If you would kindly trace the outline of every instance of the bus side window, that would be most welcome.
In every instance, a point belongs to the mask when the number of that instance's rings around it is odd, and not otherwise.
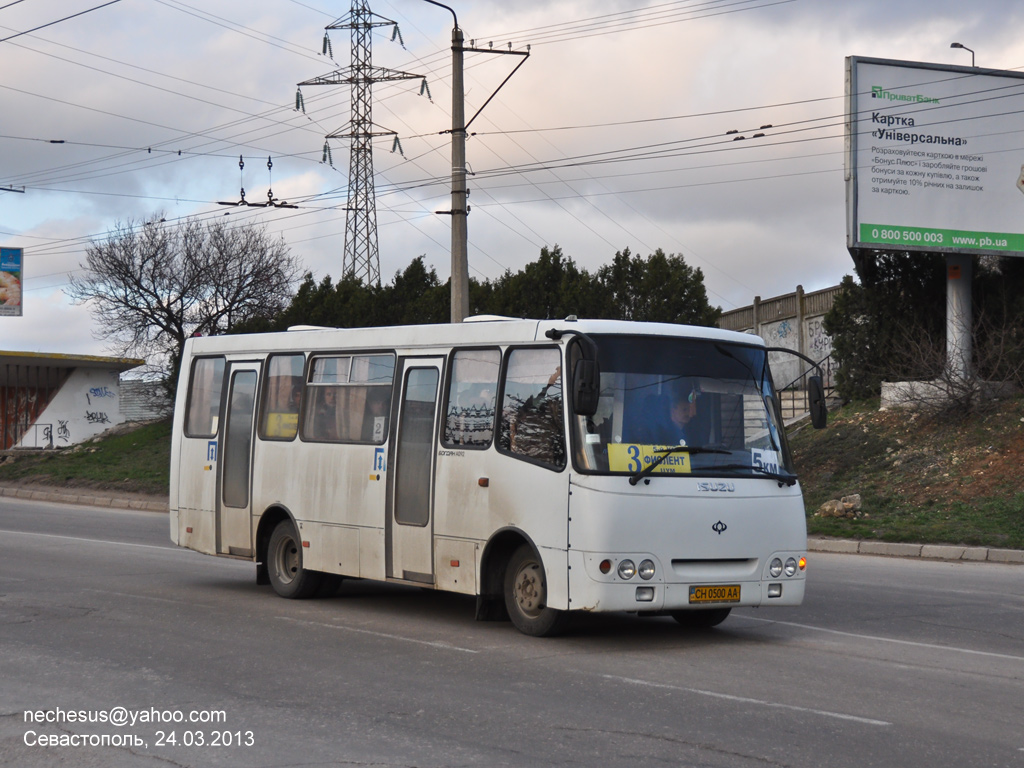
[[[267,439],[290,440],[296,436],[298,427],[298,416],[302,393],[302,374],[305,357],[301,354],[295,355],[274,355],[269,358],[266,382],[263,392],[260,426],[260,437]]]
[[[564,467],[566,459],[562,396],[561,360],[559,350],[552,348],[521,348],[510,351],[505,375],[501,430],[499,447],[510,454],[546,464],[559,469]]]
[[[377,355],[331,356],[312,358],[302,430],[302,438],[308,441],[383,444],[387,438],[395,358],[390,353]]]
[[[458,350],[453,357],[453,368],[447,402],[443,444],[450,447],[486,448],[491,444],[494,431],[495,401],[500,363],[500,351],[496,349]]]
[[[225,361],[223,357],[194,359],[189,386],[187,412],[185,422],[185,434],[191,437],[214,437],[218,430],[220,410],[221,392],[223,384]]]

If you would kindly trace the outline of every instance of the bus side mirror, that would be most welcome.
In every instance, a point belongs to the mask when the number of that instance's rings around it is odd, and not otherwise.
[[[808,387],[809,407],[812,424],[815,429],[822,429],[826,427],[827,423],[827,406],[824,394],[824,388],[821,376],[810,376],[808,379]]]
[[[572,386],[572,403],[575,414],[582,416],[593,416],[597,410],[600,394],[600,374],[598,364],[596,360],[581,359],[576,362],[573,373]]]

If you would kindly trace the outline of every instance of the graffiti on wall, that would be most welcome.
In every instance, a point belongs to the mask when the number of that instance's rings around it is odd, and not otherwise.
[[[817,360],[823,359],[832,353],[832,339],[826,332],[823,326],[821,317],[807,320],[807,342],[808,354]]]
[[[87,401],[91,406],[93,399],[110,398],[115,398],[117,395],[106,386],[99,387],[91,387],[86,394]]]

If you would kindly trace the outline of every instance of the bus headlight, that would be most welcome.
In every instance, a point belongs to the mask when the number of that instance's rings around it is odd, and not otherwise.
[[[790,557],[786,560],[784,568],[786,576],[790,577],[794,576],[797,570],[797,562],[795,558]]]
[[[628,559],[624,559],[618,564],[617,573],[620,579],[626,580],[631,579],[636,573],[636,567],[633,561]]]
[[[645,580],[649,580],[655,576],[655,565],[653,561],[649,559],[645,559],[638,565],[638,573],[641,579]]]
[[[779,558],[774,558],[771,562],[769,568],[769,572],[772,578],[779,578],[783,571],[783,561]]]

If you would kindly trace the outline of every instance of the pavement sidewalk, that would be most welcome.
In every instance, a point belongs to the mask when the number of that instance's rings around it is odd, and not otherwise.
[[[816,537],[808,537],[808,551],[815,552],[885,556],[950,561],[988,562],[1008,564],[1024,564],[1024,550],[1002,549],[997,548],[862,541]],[[167,499],[161,497],[126,494],[113,491],[77,491],[70,489],[36,486],[0,486],[0,498],[9,497],[55,503],[74,504],[165,513],[169,511]]]

